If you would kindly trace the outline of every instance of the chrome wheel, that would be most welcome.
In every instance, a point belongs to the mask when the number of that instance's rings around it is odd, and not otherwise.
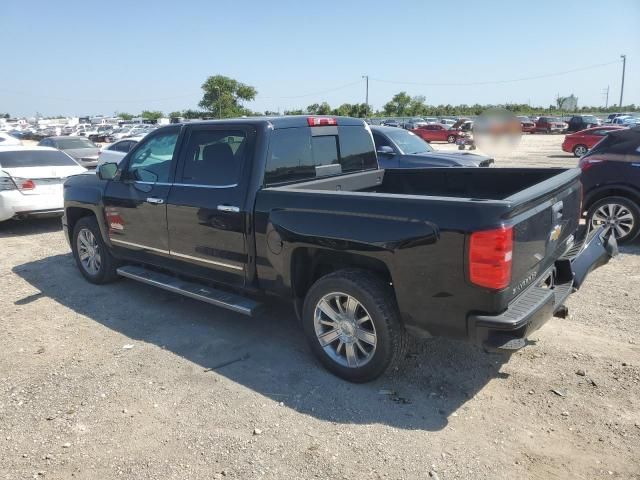
[[[362,367],[372,359],[376,351],[377,337],[375,327],[369,314],[362,304],[353,297],[345,293],[333,292],[322,297],[315,307],[314,316],[314,326],[317,339],[327,355],[335,362],[345,367],[352,368]]]
[[[588,150],[587,149],[586,147],[582,145],[579,145],[575,147],[574,151],[574,155],[578,157],[581,157],[586,154]]]
[[[591,228],[597,228],[604,225],[607,230],[612,230],[617,239],[628,236],[633,230],[635,226],[635,219],[632,213],[626,206],[615,203],[609,203],[601,206],[594,212],[591,221]]]
[[[86,228],[82,228],[78,233],[77,238],[77,249],[80,262],[84,270],[91,275],[97,275],[99,272],[102,264],[100,251],[100,247],[92,231]]]

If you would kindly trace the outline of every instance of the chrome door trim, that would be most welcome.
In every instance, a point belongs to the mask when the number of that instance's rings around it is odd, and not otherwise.
[[[216,185],[204,185],[181,183],[154,182],[139,181],[135,181],[134,183],[146,185],[165,186],[187,187],[191,187],[213,189],[219,189],[234,188],[238,186],[238,184]]]
[[[149,250],[165,254],[170,254],[170,251],[157,248],[139,244],[118,239],[117,239],[110,237],[111,242],[129,246],[147,250]]]
[[[244,270],[244,267],[225,263],[188,255],[173,251],[169,251],[170,255],[182,258],[198,261],[218,266],[235,270],[240,271]]]
[[[243,271],[244,267],[226,263],[211,260],[193,256],[169,250],[165,250],[139,244],[122,240],[116,239],[109,237],[112,242],[142,249],[149,250],[177,257],[187,259],[198,261],[218,266],[238,271]]]

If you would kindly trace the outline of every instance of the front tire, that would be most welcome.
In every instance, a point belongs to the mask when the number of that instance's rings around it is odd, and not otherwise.
[[[313,352],[325,368],[340,378],[357,383],[370,381],[378,377],[390,366],[397,367],[405,357],[408,345],[408,336],[403,327],[392,290],[381,278],[364,270],[348,269],[334,272],[319,279],[311,288],[305,298],[302,317],[303,327],[308,342]]]
[[[456,140],[456,136],[454,135],[449,135],[447,138],[447,142],[450,143],[455,143]]]
[[[640,230],[640,208],[636,203],[625,197],[611,196],[613,197],[606,197],[594,203],[589,209],[587,215],[587,223],[591,229],[597,228],[604,225],[607,230],[611,230],[619,244],[629,243],[637,236]]]
[[[74,228],[72,242],[71,241],[73,255],[77,265],[82,275],[90,282],[96,284],[103,284],[111,282],[118,278],[116,270],[118,266],[117,260],[112,255],[108,248],[102,239],[101,233],[95,216],[86,216],[78,220]]]

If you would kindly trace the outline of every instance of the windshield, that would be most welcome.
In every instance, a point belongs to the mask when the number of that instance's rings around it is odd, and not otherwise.
[[[398,145],[403,154],[418,154],[432,152],[433,148],[425,141],[411,132],[399,129],[397,130],[385,132],[390,139]]]
[[[55,140],[56,147],[62,150],[76,149],[91,148],[98,148],[94,143],[89,140],[85,138],[63,138]]]
[[[0,152],[0,168],[40,167],[63,166],[77,166],[78,164],[66,154],[62,152],[53,150],[28,150],[26,151],[16,151]]]
[[[582,118],[584,123],[597,123],[598,121],[598,119],[594,116],[583,116]]]

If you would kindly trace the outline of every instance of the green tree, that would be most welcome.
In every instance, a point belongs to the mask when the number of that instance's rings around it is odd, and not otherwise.
[[[173,111],[168,114],[169,118],[178,118],[183,117],[183,112],[179,111]]]
[[[162,111],[153,111],[143,110],[140,115],[143,119],[149,120],[156,121],[164,116]]]
[[[134,118],[135,117],[131,114],[124,112],[116,112],[116,116],[122,119],[123,120],[128,121]]]
[[[220,75],[208,77],[206,81],[202,84],[203,94],[203,98],[198,105],[216,116],[227,117],[232,117],[246,115],[251,115],[251,111],[243,107],[242,102],[255,99],[257,92],[255,88],[228,77]]]
[[[393,115],[402,116],[407,114],[407,108],[411,102],[411,97],[405,92],[403,91],[393,96],[392,100],[386,104],[385,104],[383,108],[386,115]]]

